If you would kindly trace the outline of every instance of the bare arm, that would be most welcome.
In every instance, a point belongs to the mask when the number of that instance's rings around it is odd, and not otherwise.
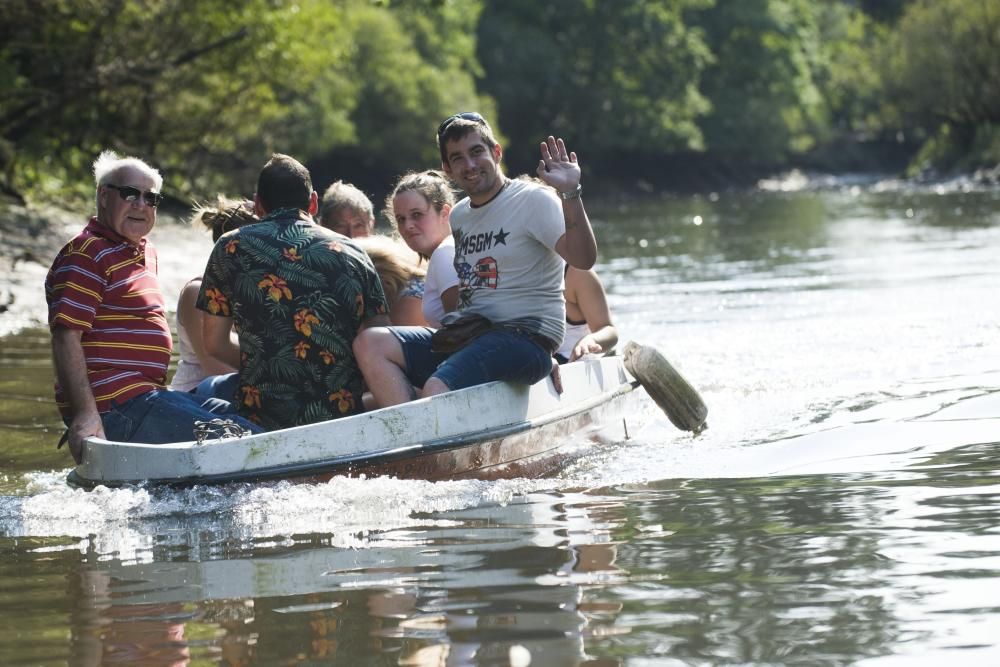
[[[217,363],[225,364],[235,369],[240,368],[240,355],[239,346],[232,339],[230,335],[233,324],[233,318],[204,313],[202,319],[202,340],[206,353],[215,359]]]
[[[591,332],[575,343],[571,354],[570,362],[586,354],[608,352],[618,341],[618,332],[612,321],[605,291],[596,273],[592,270],[586,271],[570,268],[567,274],[566,296],[568,301],[572,299],[579,307]]]
[[[222,361],[209,353],[206,349],[203,336],[203,319],[210,316],[197,308],[196,303],[200,288],[200,280],[191,280],[182,290],[178,300],[178,316],[179,324],[186,330],[188,339],[200,365],[207,375],[218,375],[231,373],[239,369]]]
[[[70,406],[71,418],[68,441],[70,452],[76,463],[81,463],[83,441],[90,436],[105,437],[103,425],[88,378],[85,358],[82,346],[82,331],[56,326],[52,331],[53,360],[58,381]]]
[[[392,307],[390,315],[392,326],[428,326],[422,311],[422,299],[414,296],[405,296],[399,298]]]
[[[581,197],[578,195],[569,199],[561,199],[566,232],[556,243],[555,250],[571,266],[586,270],[591,268],[596,261],[597,247],[593,231]],[[567,152],[563,139],[549,136],[546,142],[541,142],[541,157],[537,170],[538,177],[561,193],[573,192],[580,185],[581,171],[575,152]]]
[[[450,287],[442,292],[441,297],[442,304],[446,313],[451,312],[457,309],[459,294],[458,285]]]

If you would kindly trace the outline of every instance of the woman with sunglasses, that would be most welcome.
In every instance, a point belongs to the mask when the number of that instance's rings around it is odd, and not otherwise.
[[[225,400],[232,400],[237,386],[237,370],[207,353],[203,342],[202,325],[205,314],[195,306],[202,282],[202,276],[198,275],[183,286],[178,299],[176,317],[179,358],[176,371],[168,388],[179,391],[191,392],[198,396],[221,398]],[[214,243],[226,233],[247,224],[253,224],[260,221],[253,211],[253,202],[244,200],[235,200],[219,195],[215,202],[198,206],[191,219],[192,226],[205,228],[211,231]]]

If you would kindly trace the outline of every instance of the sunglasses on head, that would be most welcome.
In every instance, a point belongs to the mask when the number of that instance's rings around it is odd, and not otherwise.
[[[437,133],[438,140],[440,141],[443,135],[451,124],[460,119],[486,124],[486,122],[482,115],[476,112],[459,112],[445,119],[439,126]]]
[[[121,186],[110,184],[105,184],[105,186],[117,190],[121,199],[127,202],[134,202],[138,200],[140,196],[147,205],[151,207],[157,207],[161,202],[163,198],[162,193],[150,191],[142,191],[132,186]]]

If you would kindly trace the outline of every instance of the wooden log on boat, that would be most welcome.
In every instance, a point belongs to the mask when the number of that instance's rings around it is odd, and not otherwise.
[[[696,390],[670,363],[659,351],[650,346],[630,341],[624,346],[623,359],[626,368],[640,383],[649,395],[676,427],[697,434],[707,428],[707,407]]]

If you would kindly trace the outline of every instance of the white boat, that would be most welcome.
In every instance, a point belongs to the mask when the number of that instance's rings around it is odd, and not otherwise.
[[[69,484],[87,488],[133,484],[187,485],[282,479],[322,479],[337,475],[382,475],[423,479],[539,477],[551,473],[597,441],[622,441],[639,426],[644,415],[651,413],[638,405],[641,394],[634,364],[627,366],[630,352],[650,350],[630,342],[623,357],[605,356],[560,366],[562,393],[557,391],[550,377],[531,386],[493,382],[350,417],[253,435],[155,445],[88,438],[83,445],[83,461],[68,475]],[[677,382],[682,383],[700,406],[700,421],[692,430],[699,430],[704,421],[704,407],[694,391],[660,358]],[[642,384],[653,392],[659,384],[673,388],[676,384],[643,380]],[[666,402],[678,402],[673,393]]]

